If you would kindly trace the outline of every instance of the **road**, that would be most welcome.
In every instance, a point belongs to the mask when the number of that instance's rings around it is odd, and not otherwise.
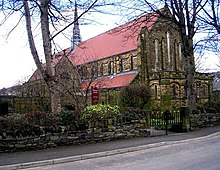
[[[216,132],[216,134],[209,137],[193,139],[175,143],[174,141],[167,145],[139,151],[132,152],[111,156],[84,160],[62,164],[53,165],[49,166],[35,168],[31,168],[28,170],[92,170],[146,170],[198,170],[220,170],[220,134]]]

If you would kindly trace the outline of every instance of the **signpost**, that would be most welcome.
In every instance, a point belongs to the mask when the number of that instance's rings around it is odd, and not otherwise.
[[[92,85],[91,90],[91,94],[92,104],[94,105],[99,103],[99,91],[97,87],[93,87]]]

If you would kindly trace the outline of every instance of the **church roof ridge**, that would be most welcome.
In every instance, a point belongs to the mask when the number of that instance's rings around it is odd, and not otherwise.
[[[138,41],[138,36],[141,29],[145,26],[147,26],[149,31],[157,20],[159,16],[156,12],[151,12],[133,20],[114,28],[104,32],[96,36],[86,40],[80,43],[72,52],[71,51],[71,47],[66,48],[64,51],[71,52],[68,56],[68,58],[74,66],[77,66],[85,64],[110,57],[116,55],[132,51],[137,49]],[[61,58],[64,50],[59,52],[53,56],[53,62],[54,68]],[[36,70],[29,80],[31,81],[41,79],[41,77]],[[161,12],[164,9],[160,9]]]
[[[118,54],[137,49],[138,40],[138,36],[142,27],[147,26],[148,30],[150,30],[155,22],[156,22],[158,18],[158,14],[156,12],[152,12],[152,13],[147,14],[114,28],[109,30],[94,37],[84,41],[79,44],[69,57],[69,58],[74,65],[79,65],[84,64],[109,57]]]

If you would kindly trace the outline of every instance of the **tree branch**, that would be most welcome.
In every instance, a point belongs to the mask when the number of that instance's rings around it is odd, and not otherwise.
[[[49,39],[51,40],[55,38],[55,37],[65,30],[72,25],[80,18],[86,13],[96,4],[98,0],[95,0],[90,6],[90,7],[81,14],[80,14],[78,18],[69,24],[59,31],[54,35]]]

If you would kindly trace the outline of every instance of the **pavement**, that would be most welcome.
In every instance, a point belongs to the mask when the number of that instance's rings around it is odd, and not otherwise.
[[[42,166],[76,161],[81,160],[118,154],[156,147],[162,146],[170,144],[179,143],[184,141],[197,139],[204,138],[220,133],[220,125],[216,126],[208,127],[184,133],[175,133],[169,134],[165,136],[147,137],[140,137],[136,138],[119,140],[107,142],[103,142],[95,144],[87,144],[75,146],[66,146],[46,149],[34,151],[30,151],[7,153],[0,153],[0,170],[23,169]]]

